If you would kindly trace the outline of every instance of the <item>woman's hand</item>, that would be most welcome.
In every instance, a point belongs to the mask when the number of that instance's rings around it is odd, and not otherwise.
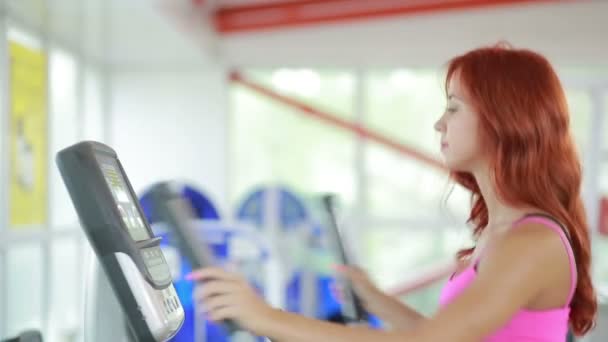
[[[235,273],[229,272],[219,268],[212,267],[200,269],[189,274],[186,279],[199,281],[194,293],[194,299],[203,307],[204,311],[212,321],[233,320],[239,327],[258,335],[263,335],[269,325],[273,324],[273,316],[277,311],[265,303],[243,277]]]
[[[386,296],[370,279],[366,272],[359,268],[351,266],[338,265],[334,267],[340,275],[351,283],[354,291],[361,301],[367,311],[373,314],[378,314],[374,312],[377,305],[384,300]],[[342,301],[343,295],[343,289],[338,286],[332,286],[332,292],[339,301]]]
[[[383,292],[372,282],[364,271],[356,267],[343,266],[341,265],[334,268],[345,278],[351,282],[354,291],[361,301],[365,309],[370,313],[378,317],[393,330],[409,330],[418,324],[425,317],[415,310],[409,307],[397,299]],[[331,289],[338,298],[342,298],[341,289]]]

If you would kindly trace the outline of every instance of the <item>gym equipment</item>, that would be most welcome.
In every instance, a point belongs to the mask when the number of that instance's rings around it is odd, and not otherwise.
[[[190,228],[196,238],[191,240],[196,246],[206,249],[215,262],[221,265],[229,262],[237,266],[238,272],[244,275],[261,294],[264,289],[263,273],[266,247],[253,227],[224,219],[210,197],[204,191],[187,183],[173,180],[164,182],[170,187],[175,196],[179,196],[191,210]],[[196,309],[197,303],[193,300],[194,282],[183,278],[195,268],[183,247],[175,230],[162,216],[155,207],[153,192],[159,183],[155,183],[145,189],[140,198],[141,206],[155,234],[162,237],[161,247],[166,255],[173,274],[173,282],[185,312],[185,321],[179,332],[172,338],[171,342],[189,342],[193,341],[222,342],[263,341],[263,339],[244,331],[235,331],[230,335],[224,326],[198,315]]]
[[[324,207],[328,216],[328,231],[330,235],[330,239],[334,249],[341,264],[348,265],[352,264],[343,243],[344,239],[342,235],[335,210],[335,197],[332,195],[325,195],[322,199]],[[341,281],[342,285],[343,293],[342,314],[347,324],[359,324],[368,320],[369,316],[362,304],[360,299],[355,293],[350,282],[342,279]]]
[[[117,299],[120,308],[128,325],[131,337],[137,341],[166,341],[178,332],[184,321],[184,311],[176,293],[169,268],[160,247],[160,238],[156,238],[144,216],[127,176],[114,150],[107,146],[97,142],[85,141],[62,150],[56,155],[56,162],[80,220],[83,229],[104,271],[100,276],[100,290],[104,285],[104,275]],[[94,321],[85,323],[85,332],[88,336],[87,342],[107,341],[107,332],[103,331],[103,322]],[[97,314],[121,316],[119,312],[104,311],[102,306]],[[111,310],[111,303],[107,303],[106,309]],[[107,317],[109,321],[117,317]],[[98,316],[101,320],[106,317]]]
[[[267,263],[266,298],[271,305],[310,317],[316,317],[316,277],[314,273],[303,266],[308,248],[312,222],[306,205],[299,197],[285,187],[278,186],[258,187],[248,194],[237,208],[235,215],[237,221],[241,224],[248,224],[254,227],[271,247]]]
[[[28,330],[21,333],[17,336],[12,338],[2,340],[2,342],[43,342],[43,340],[42,336],[40,332],[36,330]]]
[[[198,321],[193,300],[194,283],[182,278],[193,270],[188,258],[180,250],[172,229],[164,222],[154,210],[154,204],[151,191],[157,184],[153,184],[141,193],[140,204],[148,221],[156,235],[162,237],[161,248],[167,257],[173,276],[173,282],[185,313],[185,321],[179,332],[172,338],[171,342],[210,341],[223,341],[226,333],[220,326],[208,321],[202,324]],[[181,197],[187,201],[197,219],[212,222],[219,222],[221,216],[219,211],[212,201],[205,193],[190,185],[183,183],[173,182],[175,190],[179,189]],[[226,246],[214,244],[211,248],[214,255],[225,256]],[[204,239],[198,238],[202,245]],[[197,221],[197,228],[201,225]]]
[[[268,262],[270,270],[267,293],[267,298],[273,305],[289,311],[324,320],[343,323],[339,302],[331,294],[331,284],[334,280],[330,265],[335,263],[327,234],[325,212],[317,195],[303,196],[282,185],[273,186],[259,186],[249,193],[239,205],[235,215],[239,223],[253,225],[268,242],[271,247]]]
[[[152,187],[149,192],[152,203],[152,210],[161,222],[165,222],[172,230],[174,236],[180,251],[187,257],[193,269],[197,269],[217,265],[212,254],[209,250],[205,242],[200,242],[192,223],[195,218],[191,206],[181,196],[180,188],[167,182],[161,182]],[[239,329],[233,321],[226,321],[222,325],[225,330],[231,334]]]

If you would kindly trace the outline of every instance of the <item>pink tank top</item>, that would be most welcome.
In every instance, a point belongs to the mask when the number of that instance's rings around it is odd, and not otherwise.
[[[515,341],[558,342],[566,341],[569,324],[570,303],[575,292],[577,277],[576,266],[572,249],[568,238],[563,229],[554,220],[536,215],[531,215],[523,218],[514,223],[513,228],[524,222],[532,222],[539,223],[556,232],[560,237],[567,251],[570,263],[571,287],[567,303],[564,307],[540,311],[520,310],[502,327],[485,338],[484,341],[498,342]],[[443,289],[440,296],[440,307],[447,305],[463,291],[474,279],[476,275],[476,265],[479,260],[475,260],[471,265],[450,279]]]

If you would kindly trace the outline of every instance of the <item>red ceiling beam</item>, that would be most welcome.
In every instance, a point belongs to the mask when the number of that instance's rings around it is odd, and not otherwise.
[[[471,9],[485,7],[531,3],[566,2],[575,0],[302,0],[300,1],[278,1],[261,4],[224,7],[219,7],[216,11],[214,18],[217,31],[224,34],[255,31],[324,23],[332,23],[380,17],[403,15],[417,15],[445,11]]]
[[[447,168],[441,161],[378,132],[372,130],[353,122],[337,117],[337,116],[312,107],[298,100],[281,94],[269,88],[246,79],[239,73],[235,71],[230,74],[230,80],[235,83],[239,84],[253,91],[290,107],[297,109],[299,113],[331,126],[358,134],[361,137],[379,144],[402,155],[419,161],[428,166],[447,172]]]

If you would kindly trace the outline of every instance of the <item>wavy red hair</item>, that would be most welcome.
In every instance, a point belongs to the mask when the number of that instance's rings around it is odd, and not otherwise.
[[[595,324],[597,301],[590,274],[590,236],[581,195],[581,167],[570,130],[569,113],[565,94],[558,77],[547,59],[535,52],[498,45],[493,47],[476,49],[449,61],[446,79],[446,95],[449,82],[457,70],[461,83],[468,93],[469,99],[478,114],[482,143],[489,157],[495,189],[503,202],[516,206],[531,206],[551,214],[566,226],[571,237],[578,272],[577,287],[571,304],[570,325],[575,335],[585,335]],[[458,183],[472,192],[472,207],[468,221],[474,225],[474,236],[478,237],[488,222],[488,210],[473,175],[465,172],[452,172],[451,176]],[[472,254],[473,248],[460,251],[457,257],[462,258]]]

